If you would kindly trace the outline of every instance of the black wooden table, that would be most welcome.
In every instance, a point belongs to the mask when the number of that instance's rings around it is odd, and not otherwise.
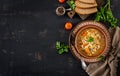
[[[58,17],[55,13],[55,9],[62,4],[59,4],[57,0],[0,0],[0,76],[88,76],[86,72],[82,69],[81,64],[80,62],[75,59],[71,53],[71,52],[60,55],[56,52],[55,45],[56,41],[61,41],[67,44],[68,44],[68,39],[70,31],[65,31],[64,26],[65,22],[70,21],[72,22],[74,26],[79,22],[82,20],[77,16],[76,16],[72,19],[71,19],[66,15]],[[113,0],[112,3],[112,7],[113,13],[120,21],[120,7],[119,9],[120,1],[118,0]],[[63,6],[68,7],[65,3]],[[88,19],[89,19],[93,18],[92,17],[91,15]],[[118,67],[119,72],[120,71],[120,67]]]

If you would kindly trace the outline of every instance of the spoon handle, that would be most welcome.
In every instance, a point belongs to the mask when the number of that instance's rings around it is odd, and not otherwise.
[[[75,42],[74,44],[75,38],[75,34],[73,32],[70,37],[70,40],[71,44],[75,51],[76,49],[74,46]],[[81,58],[80,57],[82,67],[85,71],[87,69],[87,65],[83,59]]]
[[[87,69],[87,65],[83,59],[81,59],[82,68],[85,70]]]

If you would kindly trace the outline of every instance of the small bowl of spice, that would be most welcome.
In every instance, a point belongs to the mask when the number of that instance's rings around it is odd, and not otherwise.
[[[56,13],[58,16],[61,16],[65,14],[65,8],[63,6],[59,6],[58,8],[57,6]]]

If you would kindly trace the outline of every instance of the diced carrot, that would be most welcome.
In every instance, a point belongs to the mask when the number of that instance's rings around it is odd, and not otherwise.
[[[84,47],[88,45],[87,43],[84,43],[83,46]]]
[[[87,55],[91,56],[92,54],[89,49],[90,48],[86,48],[85,51],[87,54]]]
[[[85,32],[83,32],[82,36],[86,36],[87,34],[86,30]]]

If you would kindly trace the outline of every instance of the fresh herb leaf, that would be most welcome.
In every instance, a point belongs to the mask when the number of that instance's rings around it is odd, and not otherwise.
[[[68,50],[69,46],[65,45],[65,44],[58,41],[56,43],[56,48],[59,54],[63,54],[64,52],[68,52]]]
[[[60,42],[56,42],[56,49],[60,49],[61,47],[60,46]]]
[[[118,19],[113,16],[112,11],[110,7],[110,0],[107,0],[107,2],[105,6],[103,7],[99,7],[98,11],[96,15],[96,17],[94,21],[100,21],[109,22],[111,26],[112,27],[116,27],[118,22]]]
[[[64,51],[67,52],[68,52],[68,50],[69,46],[64,46]]]
[[[59,49],[58,53],[60,54],[64,53],[64,49]]]
[[[74,4],[74,0],[70,0],[70,4]]]
[[[104,56],[100,56],[99,55],[98,60],[103,60],[104,58]]]
[[[93,36],[92,38],[91,36],[88,40],[88,42],[93,42],[94,40]]]
[[[67,3],[73,11],[75,8],[74,0],[68,0]]]
[[[72,10],[75,9],[75,4],[72,4],[71,7]]]

